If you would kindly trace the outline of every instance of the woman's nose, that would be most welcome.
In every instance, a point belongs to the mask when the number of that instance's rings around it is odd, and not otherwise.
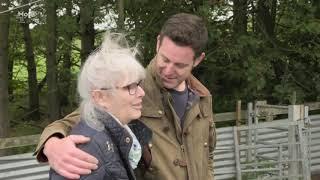
[[[141,97],[145,96],[145,93],[142,87],[140,86],[136,87],[138,88],[137,94],[140,98]]]

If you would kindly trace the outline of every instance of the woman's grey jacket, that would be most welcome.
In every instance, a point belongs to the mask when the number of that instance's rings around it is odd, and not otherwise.
[[[99,161],[98,168],[88,175],[84,175],[79,179],[92,180],[136,180],[133,170],[130,165],[128,157],[132,142],[132,138],[128,131],[121,126],[116,120],[107,113],[103,112],[100,110],[96,110],[97,118],[102,126],[98,127],[97,125],[83,119],[73,128],[71,134],[79,134],[92,138],[87,144],[79,144],[77,147],[86,152],[96,157]],[[139,120],[133,120],[128,125],[137,138],[142,148],[146,147],[152,136],[152,131]],[[50,171],[50,179],[53,180],[65,179],[52,169]],[[151,162],[145,162],[144,154],[143,154],[138,166],[146,167]],[[148,151],[144,151],[141,153],[149,153]],[[152,160],[147,158],[147,161]]]

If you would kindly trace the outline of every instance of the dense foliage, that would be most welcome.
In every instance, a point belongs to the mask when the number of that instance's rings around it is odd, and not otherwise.
[[[43,119],[48,119],[51,110],[47,108],[54,104],[49,102],[47,96],[54,91],[58,104],[59,116],[63,116],[78,106],[76,91],[76,79],[81,63],[90,52],[98,46],[104,31],[120,31],[126,33],[132,44],[139,42],[141,62],[145,65],[154,57],[156,38],[162,24],[170,15],[180,12],[188,12],[200,15],[206,20],[210,38],[206,51],[206,59],[200,66],[194,70],[194,74],[209,88],[214,97],[214,112],[234,111],[236,100],[241,99],[243,103],[256,100],[267,100],[274,104],[284,104],[320,101],[320,3],[315,0],[222,0],[177,0],[173,1],[163,0],[159,1],[143,0],[93,0],[59,0],[53,5],[44,0],[28,6],[10,11],[9,48],[9,105],[12,118],[11,124],[32,120]],[[34,61],[36,65],[37,93],[39,97],[39,106],[35,109],[36,104],[31,103],[30,73],[36,68],[28,68],[32,59],[30,55],[34,54]],[[49,33],[55,33],[56,50],[51,52],[54,43],[48,42],[48,27],[57,27]],[[32,1],[24,0],[10,1],[9,8],[15,8]],[[46,83],[56,80],[58,87],[49,89]],[[56,9],[56,18],[48,14],[48,7]],[[54,61],[54,67],[48,66],[48,58]],[[49,77],[53,71],[57,73],[57,77]],[[30,38],[26,40],[28,28],[31,34]],[[28,42],[31,47],[28,56],[27,47]],[[40,116],[33,115],[40,112]],[[51,72],[46,71],[49,67]]]

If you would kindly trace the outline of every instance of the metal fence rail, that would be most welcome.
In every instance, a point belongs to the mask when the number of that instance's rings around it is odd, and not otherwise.
[[[217,144],[216,148],[214,152],[214,171],[215,179],[218,180],[228,179],[236,177],[236,171],[237,173],[236,167],[234,141],[233,127],[227,127],[223,128],[218,128],[217,131]]]
[[[217,128],[217,145],[214,155],[215,165],[214,172],[216,180],[236,179],[237,175],[237,168],[236,155],[235,150],[236,152],[234,129],[233,127],[228,127],[224,128]],[[310,126],[311,133],[310,150],[311,172],[320,172],[320,115],[314,115],[309,117],[311,121],[311,128]],[[279,144],[288,142],[288,132],[283,131],[285,129],[278,126],[278,128],[267,128],[259,129],[259,134],[261,138],[261,142],[279,143]],[[267,147],[269,143],[265,143],[265,148],[260,148],[258,154],[263,154],[263,158],[269,158],[271,159],[279,154],[278,148],[273,148]],[[247,139],[247,132],[240,132],[240,143],[246,143]],[[243,161],[247,160],[246,151],[241,151],[239,158]],[[277,124],[288,124],[288,118],[283,120],[278,120],[271,122]],[[287,154],[288,149],[283,147],[282,153]]]
[[[215,180],[225,180],[236,179],[240,174],[242,165],[240,161],[245,162],[248,160],[247,152],[241,150],[241,144],[246,144],[248,140],[248,131],[238,131],[238,127],[226,127],[217,129],[217,145],[214,154],[214,168]],[[46,164],[39,164],[31,153],[27,153],[10,156],[0,157],[0,180],[41,180],[48,179],[48,174],[49,166]],[[259,137],[258,142],[260,147],[258,151],[258,156],[271,159],[279,155],[279,148],[281,149],[280,153],[288,154],[288,147],[283,147],[271,148],[271,144],[277,143],[280,144],[284,144],[288,143],[288,132],[287,128],[280,127],[280,125],[289,123],[287,118],[282,120],[277,120],[269,123],[274,123],[279,125],[272,128],[262,128],[258,130]],[[311,172],[320,172],[320,115],[313,115],[308,117],[310,118],[310,131],[309,148],[310,156]],[[39,137],[39,135],[32,135],[23,137],[0,139],[0,149],[5,149],[9,147],[16,147],[36,144]],[[282,106],[277,106],[276,110],[268,111],[274,106],[267,105],[263,105],[259,108],[264,108],[260,112],[270,116],[265,120],[273,120],[271,117],[278,114],[288,113],[288,110]],[[231,121],[236,119],[237,113],[232,112],[230,113],[226,113],[216,114],[216,122]],[[241,119],[245,119],[247,112],[250,117],[250,112],[243,110],[239,117]],[[311,109],[319,109],[319,103],[315,103]],[[244,171],[249,172],[253,170],[248,169]],[[258,124],[263,126],[263,122]],[[250,135],[254,138],[254,133]],[[247,164],[249,165],[254,166],[254,164]],[[272,172],[274,169],[270,169]],[[272,179],[271,177],[267,179]]]
[[[317,116],[311,116],[311,145],[310,149],[311,155],[311,171],[314,172],[320,172],[320,115],[315,115]]]
[[[33,155],[32,157],[32,153],[27,153],[23,154],[0,157],[0,179],[3,180],[47,180],[49,177],[49,173],[48,175],[49,168],[48,164],[44,163],[40,164],[37,161]]]
[[[39,164],[32,155],[32,153],[25,153],[27,154],[22,154],[10,156],[0,157],[0,180],[7,180],[43,180],[48,179],[48,172],[49,168],[47,164]],[[215,180],[220,180],[235,179],[237,174],[235,147],[234,127],[217,128],[217,146],[214,152],[214,168]],[[314,172],[320,171],[320,115],[310,116],[311,122],[311,143],[310,147],[311,161],[311,171]],[[263,140],[268,141],[274,141],[283,142],[287,141],[286,134],[280,129],[260,129],[260,132],[263,136]],[[266,157],[273,157],[279,152],[268,148],[262,151]],[[240,142],[246,142],[247,134],[242,132]],[[244,151],[239,156],[244,160],[246,157]],[[273,122],[280,123],[286,122],[289,120],[279,120]]]

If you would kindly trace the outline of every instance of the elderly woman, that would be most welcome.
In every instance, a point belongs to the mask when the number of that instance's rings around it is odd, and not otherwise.
[[[81,107],[81,120],[72,130],[71,134],[78,134],[90,137],[91,141],[85,144],[78,145],[81,149],[95,156],[99,161],[98,168],[89,175],[81,176],[81,179],[91,180],[108,179],[135,179],[133,171],[137,166],[142,155],[142,150],[151,138],[151,131],[143,124],[137,120],[133,121],[141,116],[142,100],[145,91],[140,87],[140,83],[145,77],[144,68],[139,64],[135,58],[135,53],[131,49],[119,46],[121,43],[126,42],[121,34],[107,34],[103,42],[101,47],[88,57],[83,67],[78,80],[78,91],[82,100]],[[50,174],[50,180],[65,179],[51,169]],[[131,121],[132,126],[127,125]]]

